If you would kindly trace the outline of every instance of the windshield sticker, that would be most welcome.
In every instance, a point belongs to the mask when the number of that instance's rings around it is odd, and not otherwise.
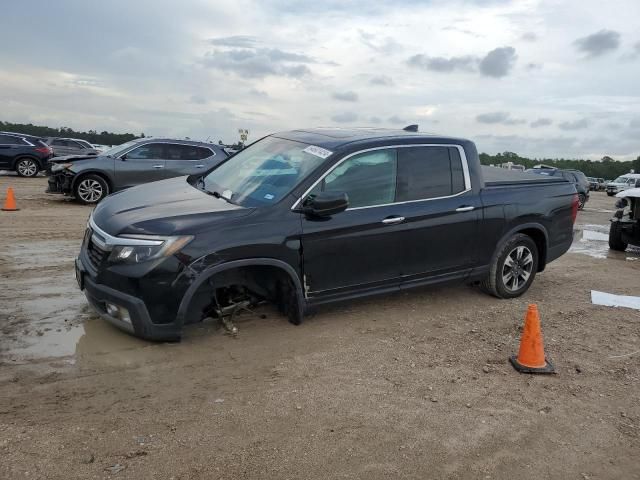
[[[305,152],[311,154],[320,158],[325,159],[330,156],[333,152],[317,146],[316,146],[311,145],[302,150]]]
[[[274,199],[274,195],[272,194],[265,194],[264,197],[265,199],[270,200]]]

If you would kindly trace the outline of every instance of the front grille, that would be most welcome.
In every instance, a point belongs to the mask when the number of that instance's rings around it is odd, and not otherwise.
[[[90,261],[93,267],[96,268],[100,267],[106,258],[109,252],[102,249],[95,243],[90,236],[87,243],[87,254]]]

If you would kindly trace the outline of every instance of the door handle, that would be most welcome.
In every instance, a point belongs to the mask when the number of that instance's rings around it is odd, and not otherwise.
[[[195,164],[195,168],[204,168],[204,165],[200,164],[196,165]]]
[[[382,222],[384,224],[395,224],[403,222],[405,219],[405,217],[397,216],[399,217],[391,217],[383,219]]]
[[[460,207],[455,210],[457,212],[466,212],[474,210],[476,208],[473,206],[462,206],[464,207]]]
[[[151,167],[155,169],[160,169],[164,168],[164,165],[158,164],[154,165]]]

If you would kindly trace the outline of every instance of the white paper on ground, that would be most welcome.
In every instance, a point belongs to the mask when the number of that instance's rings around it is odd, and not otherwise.
[[[600,232],[588,230],[583,230],[582,240],[603,241],[607,241],[609,240],[609,236],[607,234]]]
[[[640,297],[619,295],[611,294],[592,290],[591,293],[592,304],[599,305],[617,307],[622,307],[640,310]]]

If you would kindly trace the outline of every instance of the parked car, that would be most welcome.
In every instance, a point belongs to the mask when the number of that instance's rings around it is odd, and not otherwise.
[[[566,180],[574,184],[578,193],[579,201],[579,209],[583,209],[590,196],[590,183],[586,176],[581,172],[577,170],[565,170],[554,168],[534,168],[527,170],[527,172],[545,176],[564,178]]]
[[[606,188],[606,183],[604,179],[602,178],[591,177],[587,177],[588,182],[589,182],[591,192],[592,191],[596,191],[605,190]]]
[[[85,140],[68,138],[49,137],[45,139],[46,143],[52,147],[54,152],[54,157],[73,155],[96,155],[100,152],[94,146]]]
[[[77,280],[92,307],[106,320],[137,336],[157,340],[179,340],[183,326],[212,316],[226,319],[237,310],[266,300],[275,303],[293,324],[300,324],[307,309],[325,303],[443,282],[476,283],[496,298],[515,298],[526,292],[538,271],[570,249],[578,206],[576,188],[563,179],[481,166],[475,146],[471,141],[395,130],[310,129],[285,132],[268,136],[245,148],[208,173],[142,185],[106,198],[92,213],[76,265]]]
[[[640,187],[640,174],[629,173],[621,176],[611,182],[608,183],[606,189],[608,196],[613,196],[622,191],[633,188]]]
[[[20,176],[27,177],[35,177],[40,171],[45,169],[47,160],[53,156],[53,150],[40,138],[24,134],[8,132],[0,132],[0,170],[15,170]]]
[[[616,204],[617,210],[610,224],[609,241],[609,245],[612,250],[625,251],[630,244],[640,247],[640,188],[632,188],[622,191],[615,196],[619,198]]]
[[[81,156],[57,157],[49,161],[48,173],[49,177],[47,193],[59,193],[75,197],[78,202],[85,204],[96,204],[110,193],[144,183],[152,182],[178,176],[197,174],[211,169],[228,157],[223,149],[214,144],[191,141],[166,139],[152,139],[146,138],[132,141],[108,150],[97,156]]]

